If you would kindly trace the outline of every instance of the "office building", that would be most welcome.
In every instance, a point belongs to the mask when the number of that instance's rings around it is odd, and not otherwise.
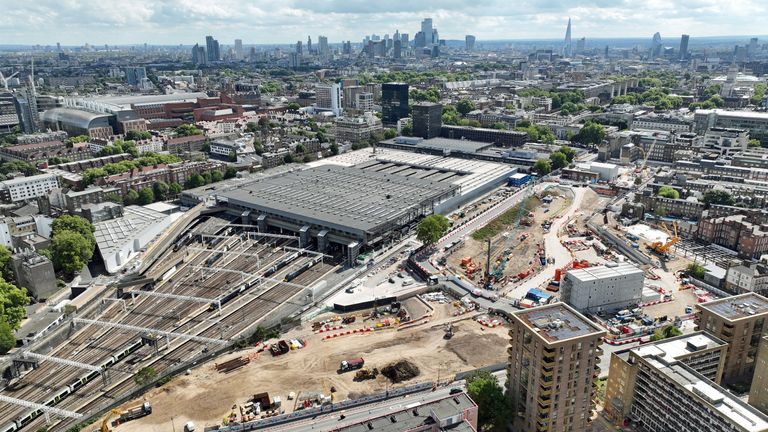
[[[762,336],[758,347],[758,351],[755,364],[755,370],[749,395],[749,404],[756,408],[765,414],[768,414],[768,388],[768,335]]]
[[[420,46],[429,46],[434,43],[432,39],[433,31],[433,22],[431,18],[425,18],[421,23],[421,32],[424,37],[424,45]]]
[[[573,270],[568,270],[561,282],[561,300],[569,304],[582,313],[595,313],[601,311],[617,311],[641,303],[644,280],[644,271],[630,263],[610,263],[605,265]]]
[[[474,141],[490,143],[500,147],[520,147],[524,145],[529,138],[526,132],[507,130],[503,130],[488,128],[478,128],[466,126],[444,125],[441,128],[441,135],[443,138],[456,139],[462,139]]]
[[[661,56],[663,48],[662,45],[662,41],[660,33],[656,32],[653,36],[651,46],[650,54],[651,58],[656,58]]]
[[[756,138],[768,144],[768,113],[764,112],[746,111],[728,111],[720,109],[699,109],[694,114],[694,132],[703,135],[709,129],[715,127],[731,128],[748,130],[751,138]]]
[[[365,93],[357,93],[356,109],[362,112],[368,112],[373,111],[374,107],[374,98],[373,93],[369,93],[365,92]]]
[[[318,40],[319,42],[319,49],[318,47],[319,54],[321,58],[326,59],[328,58],[330,53],[328,44],[328,40],[326,36],[319,36]]]
[[[50,190],[59,187],[59,181],[57,176],[52,174],[41,174],[25,177],[20,177],[0,182],[0,198],[6,202],[17,202],[36,198],[42,196],[47,195]]]
[[[316,85],[315,91],[316,93],[316,106],[319,110],[330,111],[336,116],[341,116],[342,114],[341,86],[336,83],[332,84],[322,84]]]
[[[578,38],[575,53],[578,54],[584,54],[585,52],[586,45],[586,41],[585,37],[583,37],[579,39]]]
[[[687,432],[763,432],[768,430],[768,418],[717,384],[717,376],[723,367],[723,357],[727,351],[727,343],[704,332],[698,332],[618,352],[612,354],[606,393],[605,415],[614,423],[623,426],[627,420],[633,421],[641,430],[656,432],[676,431]]]
[[[564,41],[563,56],[567,58],[572,56],[573,54],[572,37],[571,18],[569,17]]]
[[[748,130],[742,129],[719,127],[712,127],[705,132],[701,145],[705,150],[719,153],[722,156],[732,156],[737,153],[747,150],[749,138]]]
[[[192,49],[192,53],[191,60],[194,65],[204,65],[208,63],[207,55],[206,51],[204,47],[199,46],[199,44],[195,44]]]
[[[334,123],[335,129],[335,137],[336,143],[342,144],[346,143],[355,144],[367,144],[372,134],[382,131],[382,123],[376,116],[369,112],[362,116],[353,117],[349,116],[341,117],[337,118]]]
[[[234,49],[235,59],[238,60],[242,60],[244,56],[242,40],[240,39],[235,39],[234,44]]]
[[[14,93],[14,102],[18,119],[18,123],[23,133],[28,134],[36,133],[40,128],[40,119],[38,111],[36,98],[32,91],[27,88],[23,88]]]
[[[605,331],[566,304],[557,303],[511,313],[510,338],[507,390],[511,398],[514,428],[520,431],[548,431],[552,432],[589,430],[589,420],[595,405],[596,381],[599,373],[598,358],[602,353],[600,346]]]
[[[303,54],[303,48],[302,41],[297,41],[296,45],[295,46],[295,52],[301,57]]]
[[[724,386],[739,383],[749,383],[753,376],[759,343],[765,329],[765,319],[768,314],[768,299],[754,293],[744,294],[703,303],[697,305],[697,330],[704,330],[728,343],[729,347],[727,351],[722,379]]]
[[[124,71],[127,84],[133,86],[138,86],[143,80],[147,78],[146,69],[145,67],[125,67]]]
[[[206,48],[207,58],[208,62],[215,62],[221,60],[219,42],[211,36],[206,36]]]
[[[312,52],[312,41],[311,36],[308,35],[307,40],[307,51],[310,55]]]
[[[413,136],[424,138],[426,139],[439,137],[442,124],[442,104],[427,102],[421,102],[413,105],[413,124],[412,128],[413,132]]]
[[[357,109],[357,97],[362,91],[362,87],[355,85],[349,85],[343,84],[343,109]]]
[[[684,33],[681,37],[680,45],[679,50],[679,59],[682,60],[687,60],[688,56],[688,53],[689,35],[685,34]]]
[[[468,51],[474,51],[475,45],[476,37],[472,35],[466,35],[465,38],[465,49]]]
[[[408,117],[409,91],[409,85],[406,83],[384,83],[381,88],[382,100],[382,120],[385,125],[395,125],[400,119]]]
[[[402,58],[402,41],[398,39],[395,39],[393,45],[393,57],[394,59],[398,59]]]

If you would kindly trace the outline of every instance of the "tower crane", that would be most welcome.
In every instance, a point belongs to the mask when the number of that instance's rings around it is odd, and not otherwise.
[[[8,91],[9,90],[8,83],[9,80],[19,74],[18,70],[17,72],[14,73],[7,77],[5,77],[0,71],[0,81],[2,81],[2,84],[4,88],[4,90]]]

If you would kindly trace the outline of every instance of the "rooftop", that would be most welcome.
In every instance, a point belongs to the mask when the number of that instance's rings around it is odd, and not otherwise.
[[[637,274],[644,274],[643,270],[628,262],[624,262],[614,266],[598,266],[581,269],[571,270],[567,272],[567,278],[574,278],[582,282],[591,281]]]
[[[762,315],[768,313],[768,299],[752,292],[699,304],[698,307],[732,321],[758,315]]]
[[[305,170],[268,177],[243,186],[237,190],[229,191],[222,194],[230,203],[237,202],[245,207],[260,210],[288,218],[304,220],[309,219],[325,226],[371,232],[381,225],[399,218],[418,206],[438,199],[458,189],[455,185],[434,180],[424,180],[400,175],[332,165],[326,165]]]
[[[600,336],[605,335],[605,330],[599,327],[594,323],[569,306],[563,303],[552,304],[516,312],[512,315],[532,329],[547,343],[554,343],[589,335]]]
[[[169,216],[165,214],[141,207],[137,206],[129,206],[124,208],[124,217],[94,223],[96,241],[102,256],[115,252],[123,246],[125,242],[130,240],[141,234],[145,229],[154,224],[159,223]]]
[[[492,143],[458,139],[440,138],[441,137],[417,140],[412,139],[405,139],[398,137],[383,141],[382,144],[387,144],[408,145],[414,148],[426,148],[437,149],[443,151],[467,153],[476,153],[480,151],[491,147]]]
[[[669,339],[662,340],[651,344],[643,345],[630,349],[636,354],[642,357],[656,357],[661,358],[670,363],[692,353],[713,348],[725,346],[727,343],[705,332],[701,331]]]

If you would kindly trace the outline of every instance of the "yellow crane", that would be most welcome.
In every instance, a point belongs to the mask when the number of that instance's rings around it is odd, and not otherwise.
[[[669,228],[663,221],[661,225],[669,237],[666,242],[658,241],[653,242],[649,247],[655,252],[660,255],[666,256],[671,248],[681,240],[678,234],[677,223],[672,223],[673,231],[671,233]]]
[[[115,409],[107,413],[107,414],[102,422],[100,429],[100,432],[112,432],[112,431],[109,427],[109,419],[114,415],[120,415],[122,412],[119,410]]]

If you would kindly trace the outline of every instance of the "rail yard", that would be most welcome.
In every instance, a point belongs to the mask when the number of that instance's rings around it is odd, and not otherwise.
[[[74,320],[67,340],[49,352],[50,356],[100,368],[102,372],[46,361],[30,371],[23,371],[2,394],[6,396],[84,414],[97,412],[106,404],[136,387],[133,376],[140,368],[152,367],[157,374],[182,364],[187,364],[230,341],[236,340],[264,320],[271,311],[286,303],[305,304],[308,285],[334,270],[338,261],[310,250],[298,248],[297,238],[286,235],[249,232],[229,225],[226,219],[211,217],[183,236],[159,258],[137,285],[116,290],[121,299],[82,311]],[[45,417],[40,409],[28,409],[0,402],[1,431],[35,430],[45,425]],[[51,416],[51,425],[61,429],[68,421]],[[144,284],[147,278],[156,282]]]

